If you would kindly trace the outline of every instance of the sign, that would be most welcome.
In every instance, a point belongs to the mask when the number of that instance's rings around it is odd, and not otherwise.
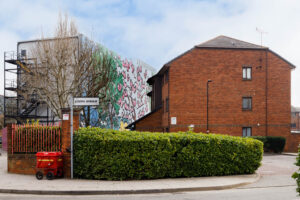
[[[79,98],[74,98],[74,106],[95,106],[99,105],[99,98],[95,97],[81,97]]]
[[[177,118],[175,117],[171,117],[171,125],[176,125],[177,123]]]
[[[63,114],[63,120],[69,120],[69,114]]]

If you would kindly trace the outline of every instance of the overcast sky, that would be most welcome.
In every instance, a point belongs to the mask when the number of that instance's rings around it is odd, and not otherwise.
[[[59,11],[68,13],[77,23],[79,31],[124,57],[141,59],[158,70],[162,65],[178,55],[194,46],[219,35],[224,35],[253,43],[260,44],[260,35],[256,30],[256,26],[268,33],[263,35],[263,45],[270,48],[298,67],[296,70],[292,71],[292,104],[300,107],[300,52],[299,48],[300,42],[300,0],[251,0],[247,1],[231,0],[213,0],[209,1],[177,0],[168,1],[160,0],[138,0],[134,1],[116,0],[80,1],[72,0],[28,0],[24,1],[12,0],[0,0],[0,64],[1,80],[0,94],[3,94],[3,51],[16,50],[16,41],[35,39],[41,36],[42,31],[47,37],[53,34]]]

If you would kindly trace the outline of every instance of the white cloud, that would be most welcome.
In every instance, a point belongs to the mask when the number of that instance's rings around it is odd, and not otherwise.
[[[255,30],[256,26],[268,32],[263,38],[263,44],[269,47],[294,64],[299,68],[292,72],[292,104],[300,107],[300,59],[298,49],[300,42],[300,2],[296,0],[287,1],[283,0],[267,0],[263,1],[259,0],[246,1],[238,0],[196,1],[156,1],[152,0],[144,1],[122,1],[118,0],[92,1],[0,1],[0,6],[3,11],[0,15],[1,30],[5,31],[7,35],[12,35],[15,40],[32,39],[40,35],[41,25],[46,33],[50,32],[55,25],[57,13],[66,11],[75,18],[79,25],[80,30],[88,36],[92,34],[92,38],[124,56],[142,59],[158,69],[165,63],[180,54],[196,45],[219,35],[225,35],[258,44],[260,43],[260,36]],[[16,44],[2,45],[6,38],[0,37],[0,50],[15,49]],[[0,88],[0,93],[4,90]]]

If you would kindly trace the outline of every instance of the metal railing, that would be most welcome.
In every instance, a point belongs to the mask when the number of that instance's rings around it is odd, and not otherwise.
[[[12,154],[17,153],[21,153],[30,154],[42,151],[61,151],[61,128],[60,124],[48,125],[49,126],[43,125],[27,124],[21,125],[13,124],[12,129],[12,136],[11,140]]]
[[[5,82],[5,88],[17,88],[17,80],[13,79],[6,79]]]
[[[16,60],[18,58],[18,54],[14,51],[7,51],[5,52],[4,53],[4,58],[5,62],[7,60]]]

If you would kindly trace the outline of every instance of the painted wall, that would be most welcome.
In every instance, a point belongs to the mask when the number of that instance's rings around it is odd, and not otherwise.
[[[125,58],[121,58],[118,54],[113,52],[101,45],[98,46],[108,52],[112,60],[112,72],[111,77],[113,77],[113,83],[109,85],[109,89],[107,92],[107,97],[104,101],[100,102],[100,106],[91,108],[90,117],[90,126],[99,126],[105,128],[110,128],[119,129],[122,122],[127,124],[132,122],[147,114],[150,110],[150,99],[146,94],[151,90],[146,82],[155,73],[155,69],[149,65],[139,60],[132,60]],[[27,58],[32,57],[32,50],[37,41],[33,40],[34,41],[24,41],[18,43],[18,54],[21,54],[21,50],[26,50],[26,54]],[[38,114],[45,115],[46,113],[46,107],[42,107],[40,106],[38,110]],[[78,38],[74,37],[75,40],[81,39],[79,40],[89,39],[82,35],[81,34]],[[88,111],[86,107],[84,111]],[[82,117],[80,121],[83,121]]]
[[[126,59],[121,58],[118,54],[113,53],[111,54],[113,61],[113,75],[114,79],[113,83],[109,86],[109,90],[107,93],[108,97],[104,101],[100,102],[100,106],[97,108],[93,108],[91,112],[91,126],[99,126],[103,128],[109,128],[118,129],[126,123],[128,124],[142,117],[150,111],[150,99],[146,94],[151,90],[147,83],[148,78],[154,75],[155,71],[154,68],[139,60],[134,61],[124,58]]]

